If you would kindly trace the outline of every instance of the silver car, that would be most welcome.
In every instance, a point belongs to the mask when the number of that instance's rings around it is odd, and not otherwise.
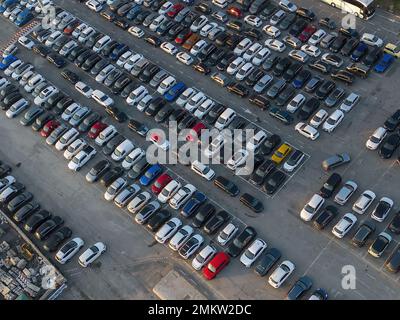
[[[262,93],[269,85],[272,82],[273,78],[273,77],[267,74],[265,74],[256,84],[253,88],[253,90],[257,93]]]

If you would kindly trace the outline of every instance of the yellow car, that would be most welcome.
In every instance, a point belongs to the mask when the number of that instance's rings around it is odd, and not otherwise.
[[[389,43],[384,47],[384,52],[392,55],[397,58],[400,58],[400,47],[396,46],[395,44]]]
[[[289,154],[292,150],[292,147],[285,143],[284,143],[275,151],[271,158],[271,160],[277,164],[280,164]]]

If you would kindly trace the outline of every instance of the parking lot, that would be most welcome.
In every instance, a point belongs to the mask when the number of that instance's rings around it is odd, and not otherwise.
[[[344,239],[338,240],[327,230],[320,233],[299,219],[299,212],[313,193],[317,192],[328,175],[321,171],[321,161],[334,153],[349,152],[353,161],[337,170],[345,181],[350,179],[359,183],[359,189],[349,203],[352,204],[363,190],[371,189],[380,197],[387,196],[394,200],[395,205],[390,216],[378,226],[376,234],[385,229],[395,212],[399,210],[396,195],[398,165],[392,159],[384,160],[364,147],[367,138],[397,107],[396,80],[399,76],[398,62],[394,64],[389,71],[381,75],[374,73],[366,80],[357,79],[354,85],[345,88],[361,95],[361,101],[333,134],[322,133],[318,140],[310,141],[296,133],[293,125],[285,126],[271,118],[268,114],[216,85],[211,79],[184,66],[173,57],[131,36],[111,23],[107,22],[83,5],[68,1],[54,1],[59,5],[103,33],[111,35],[115,40],[126,43],[136,52],[140,53],[184,82],[187,86],[196,87],[212,98],[232,108],[249,121],[253,121],[267,131],[276,133],[295,148],[303,151],[309,157],[272,198],[239,176],[234,176],[222,165],[213,165],[215,173],[227,176],[239,186],[241,193],[248,192],[262,201],[265,209],[261,214],[255,214],[240,204],[238,199],[232,199],[182,165],[166,166],[172,176],[191,183],[207,195],[211,202],[230,213],[241,228],[247,225],[255,226],[259,236],[267,241],[269,246],[279,248],[284,257],[296,263],[296,270],[284,287],[278,290],[267,287],[266,278],[262,281],[251,271],[246,269],[236,260],[215,280],[207,282],[187,264],[160,245],[155,245],[151,235],[131,221],[128,215],[102,199],[103,187],[88,185],[84,180],[84,176],[91,166],[103,156],[99,153],[79,174],[71,174],[62,155],[44,143],[43,139],[29,128],[22,128],[16,120],[9,120],[2,116],[0,137],[4,145],[13,147],[0,152],[1,159],[14,165],[21,162],[21,167],[14,170],[16,177],[34,191],[36,197],[47,206],[64,217],[75,231],[92,242],[101,240],[107,243],[109,249],[97,265],[88,270],[83,270],[76,264],[67,264],[60,269],[68,279],[71,290],[65,294],[65,298],[102,298],[107,299],[154,298],[149,291],[159,277],[172,267],[182,268],[201,286],[210,298],[253,299],[281,299],[299,275],[308,274],[314,279],[314,288],[324,287],[333,299],[392,299],[398,297],[399,276],[387,273],[382,266],[388,255],[400,242],[397,235],[381,259],[370,258],[365,248],[355,249],[349,242],[356,228]],[[37,71],[79,103],[105,115],[105,111],[92,100],[84,98],[60,75],[60,71],[41,57],[21,47],[17,55],[21,60],[31,62]],[[399,26],[394,17],[379,11],[375,18],[367,22],[361,22],[360,33],[373,30],[386,41],[396,42]],[[341,286],[341,270],[344,265],[354,265],[357,272],[357,289],[344,291]],[[116,105],[125,111],[129,117],[147,123],[152,127],[156,125],[151,119],[133,108],[127,107],[121,97],[113,96]],[[114,124],[121,133],[143,147],[147,144],[143,139],[129,131],[126,124],[119,124],[109,118],[105,122]],[[66,67],[77,73],[83,81],[93,88],[105,88],[70,62]],[[309,7],[319,16],[339,17],[339,13],[322,4],[315,6],[313,1]],[[8,38],[15,32],[15,28],[2,18],[2,38]],[[339,209],[339,216],[351,211],[351,205]],[[369,217],[369,212],[359,218],[358,224]],[[297,1],[307,7],[307,1]]]

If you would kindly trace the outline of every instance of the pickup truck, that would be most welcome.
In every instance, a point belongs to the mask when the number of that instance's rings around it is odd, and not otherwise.
[[[68,164],[68,168],[71,170],[75,171],[79,171],[87,162],[95,156],[97,152],[96,149],[89,145],[87,145],[77,154],[76,154]]]

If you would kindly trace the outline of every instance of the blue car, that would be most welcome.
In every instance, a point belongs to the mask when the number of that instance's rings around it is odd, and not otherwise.
[[[395,59],[391,54],[385,53],[374,69],[376,72],[381,73],[385,72],[394,61]]]
[[[35,17],[29,9],[24,9],[23,11],[19,13],[15,21],[15,23],[18,27],[22,27],[23,26],[29,22]]]
[[[185,217],[189,217],[191,216],[195,213],[202,203],[204,203],[207,199],[206,195],[198,191],[196,191],[192,198],[186,203],[181,212],[181,215]]]
[[[355,62],[361,61],[360,60],[363,56],[367,54],[368,50],[368,46],[364,43],[360,43],[356,48],[351,55],[351,59]]]
[[[17,60],[17,57],[16,57],[12,55],[9,55],[2,59],[2,61],[0,63],[0,70],[4,70],[12,63]]]
[[[129,46],[125,44],[118,44],[113,50],[110,55],[110,59],[114,61],[118,60],[119,57],[124,53],[129,50]]]
[[[131,10],[127,13],[126,17],[128,20],[132,20],[136,18],[138,14],[142,11],[140,5],[137,5],[130,9]]]
[[[162,171],[162,167],[158,164],[154,164],[145,172],[143,176],[142,175],[139,181],[142,186],[148,186]]]
[[[165,100],[169,102],[171,102],[178,98],[179,95],[187,88],[185,84],[182,82],[178,82],[167,92],[164,95]]]
[[[18,0],[5,0],[0,6],[0,12],[1,14],[5,12],[8,7],[12,6],[17,3],[18,3]]]

